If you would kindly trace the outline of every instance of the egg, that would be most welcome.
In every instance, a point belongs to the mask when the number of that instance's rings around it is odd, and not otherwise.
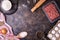
[[[6,34],[7,33],[7,29],[6,28],[2,28],[2,31],[1,29],[2,34]]]

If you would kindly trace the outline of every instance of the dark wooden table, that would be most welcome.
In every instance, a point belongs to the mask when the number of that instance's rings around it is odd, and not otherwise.
[[[8,24],[12,26],[13,29],[12,29],[14,33],[14,35],[17,35],[19,32],[26,31],[28,32],[28,36],[24,39],[22,40],[48,40],[47,35],[49,31],[52,27],[53,26],[49,21],[46,16],[43,12],[41,8],[42,8],[42,7],[45,3],[33,13],[31,12],[31,8],[35,5],[38,0],[37,1],[35,0],[16,0],[19,1],[18,5],[18,9],[14,14],[10,15],[6,15],[6,19]],[[43,34],[43,36],[41,38],[43,39],[41,39],[37,37],[37,32],[43,32],[42,36]],[[41,36],[39,33],[38,35]],[[50,1],[51,1],[52,0],[50,0]],[[43,38],[43,37],[44,37],[45,38]]]

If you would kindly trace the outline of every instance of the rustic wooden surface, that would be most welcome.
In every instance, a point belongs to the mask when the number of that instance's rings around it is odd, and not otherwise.
[[[18,5],[18,9],[14,14],[10,15],[6,15],[6,19],[8,24],[11,25],[12,29],[13,28],[14,35],[17,35],[19,32],[26,31],[28,32],[28,36],[24,39],[22,40],[48,40],[47,35],[48,31],[52,28],[52,26],[47,18],[43,12],[41,8],[42,8],[43,5],[39,8],[33,13],[32,14],[31,9],[34,5],[34,3],[35,5],[38,0],[37,1],[35,0],[17,0],[19,1]],[[38,32],[42,32],[41,33],[43,32],[42,36],[43,35],[42,37],[41,36],[39,33],[38,35],[40,35],[38,38],[37,35],[37,31]],[[41,37],[41,38],[39,38],[40,37]]]

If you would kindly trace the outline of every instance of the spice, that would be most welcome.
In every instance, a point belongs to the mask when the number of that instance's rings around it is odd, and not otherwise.
[[[4,25],[4,21],[1,22],[0,20],[0,26]]]
[[[45,36],[44,33],[45,32],[40,31],[36,33],[37,37],[40,39],[41,39]]]

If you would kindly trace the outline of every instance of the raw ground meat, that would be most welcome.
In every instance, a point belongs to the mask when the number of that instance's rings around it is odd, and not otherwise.
[[[48,17],[51,21],[53,21],[57,18],[59,17],[59,13],[58,12],[55,4],[51,3],[44,8],[44,9]]]

